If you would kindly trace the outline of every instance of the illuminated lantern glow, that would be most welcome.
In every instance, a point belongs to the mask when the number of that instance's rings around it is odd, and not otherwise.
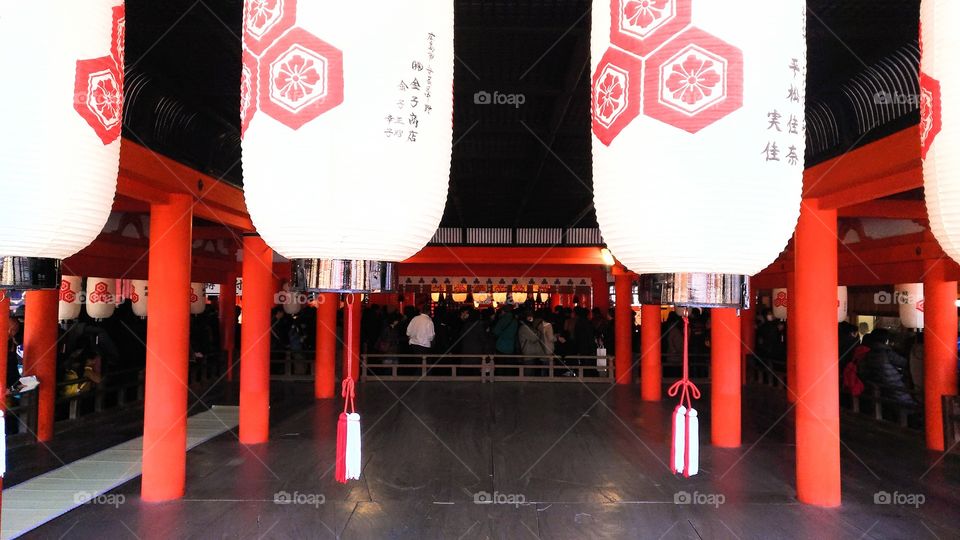
[[[431,293],[430,297],[432,302],[435,303],[439,302],[441,298],[441,294],[436,292],[432,293]]]
[[[60,321],[76,320],[79,317],[83,300],[83,296],[81,288],[81,278],[77,276],[64,275],[61,279],[59,290],[58,317]]]
[[[528,293],[524,292],[511,292],[512,299],[515,304],[522,304],[526,302],[528,298]]]
[[[111,211],[118,175],[123,93],[124,6],[120,0],[85,0],[81,2],[5,2],[0,27],[0,70],[11,83],[0,85],[0,116],[9,132],[0,148],[0,176],[4,181],[4,208],[0,215],[0,287],[22,289],[56,289],[60,283],[59,262],[84,248],[100,233]],[[51,160],[50,149],[56,149],[56,158]]]
[[[203,313],[206,307],[206,286],[202,283],[190,283],[190,293],[189,297],[190,301],[190,313],[193,315],[198,315]]]
[[[593,4],[592,53],[593,80],[592,93],[594,200],[602,237],[616,259],[637,274],[664,276],[641,282],[641,303],[735,306],[745,302],[745,276],[757,274],[777,258],[791,237],[799,217],[805,147],[804,109],[806,68],[805,3],[801,0],[748,0],[731,9],[730,3],[686,0],[647,3],[627,0],[595,0]],[[636,200],[660,201],[638,213]],[[653,286],[665,296],[645,296]],[[695,219],[675,219],[679,210]],[[707,278],[679,277],[689,274],[708,274]]]
[[[492,295],[493,301],[498,304],[502,304],[506,303],[507,299],[507,292],[493,292]]]
[[[895,286],[894,298],[894,302],[898,305],[900,318],[902,326],[909,329],[924,329],[924,292],[922,283],[912,283],[910,284],[899,284]]]
[[[147,280],[131,280],[130,285],[130,299],[133,313],[139,317],[144,318],[147,316],[148,290],[147,288],[148,282]]]
[[[395,287],[394,262],[405,260],[420,250],[436,232],[446,202],[452,142],[453,3],[430,0],[378,3],[374,8],[363,2],[245,1],[241,89],[244,189],[250,216],[259,234],[278,253],[292,261],[294,289],[339,292],[383,292]],[[292,209],[288,193],[297,193],[296,201],[337,200],[322,212]],[[390,216],[389,227],[371,226],[371,216]],[[362,202],[363,211],[350,201]]]
[[[99,320],[106,319],[112,316],[116,308],[116,280],[96,277],[90,277],[87,279],[86,308],[87,314],[92,318]]]
[[[848,290],[846,286],[838,286],[838,322],[846,321],[848,317]]]
[[[946,253],[956,261],[960,261],[960,157],[956,151],[960,146],[960,68],[956,67],[960,59],[960,38],[956,31],[956,21],[960,20],[960,2],[945,0],[922,0],[920,11],[921,30],[920,35],[921,54],[920,69],[920,131],[924,178],[924,190],[931,230]]]
[[[462,303],[466,302],[467,298],[467,293],[452,293],[451,297],[454,302],[458,303]]]
[[[472,294],[474,302],[477,304],[482,304],[487,302],[490,298],[489,293],[483,292],[473,292]]]
[[[788,311],[789,301],[789,294],[787,288],[778,288],[772,290],[772,312],[775,318],[781,320],[786,320]]]

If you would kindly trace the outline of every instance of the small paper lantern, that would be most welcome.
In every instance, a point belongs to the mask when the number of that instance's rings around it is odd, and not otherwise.
[[[472,294],[474,302],[478,304],[482,304],[487,302],[490,298],[489,293],[483,292],[473,292]]]
[[[142,318],[147,317],[148,289],[148,280],[131,280],[130,285],[130,298],[133,313]]]
[[[777,288],[772,290],[772,310],[774,317],[780,320],[786,320],[788,311],[789,301],[789,296],[787,288]]]
[[[430,293],[431,301],[435,303],[439,302],[441,298],[441,294],[436,292]]]
[[[498,304],[502,304],[506,303],[507,299],[507,292],[493,292],[492,295],[493,301]]]
[[[278,294],[278,303],[282,305],[284,312],[291,315],[297,315],[302,309],[303,305],[301,295],[295,291],[291,291],[288,283],[283,285],[283,289]]]
[[[805,151],[804,98],[806,73],[805,6],[804,0],[747,0],[736,3],[683,0],[658,1],[594,0],[593,5],[592,54],[593,76],[592,94],[594,201],[603,239],[617,260],[634,272],[676,277],[645,283],[673,293],[673,298],[656,298],[664,304],[723,305],[743,303],[743,277],[757,274],[777,258],[795,229],[799,215]],[[679,274],[721,275],[721,279],[687,280],[681,287]],[[637,213],[636,200],[659,201]],[[694,219],[675,219],[679,210]]]
[[[190,283],[190,293],[189,297],[190,301],[190,314],[195,315],[202,314],[206,307],[206,286],[202,283]]]
[[[454,302],[459,303],[464,303],[467,299],[467,293],[452,293],[451,297]]]
[[[266,243],[293,263],[294,287],[304,291],[379,292],[394,288],[394,263],[408,258],[420,250],[435,233],[446,203],[452,141],[453,29],[453,3],[424,0],[370,4],[359,2],[245,1],[241,101],[244,191],[251,219]],[[291,211],[289,193],[299,200],[336,200],[321,212]],[[370,216],[389,217],[389,227],[371,226]]]
[[[103,278],[91,277],[87,279],[86,308],[87,314],[94,319],[100,320],[108,318],[112,316],[116,307],[116,280]]]
[[[920,10],[921,27],[920,38],[921,51],[920,72],[920,119],[921,153],[923,158],[924,190],[931,230],[946,253],[956,261],[960,261],[960,157],[957,152],[960,146],[960,36],[957,32],[957,22],[960,18],[960,3],[955,0],[922,0]]]
[[[922,283],[913,283],[911,284],[899,284],[895,286],[894,301],[898,306],[902,326],[911,329],[924,329],[924,293]]]
[[[80,314],[82,301],[81,280],[80,276],[74,276],[62,275],[59,291],[58,318],[62,321],[73,320],[78,318]]]
[[[511,294],[514,304],[522,304],[526,302],[528,298],[528,293],[524,292],[513,292]]]
[[[846,286],[838,286],[838,323],[847,320],[848,316],[848,290]]]
[[[3,210],[0,214],[0,288],[56,288],[59,283],[59,262],[84,248],[100,233],[111,211],[117,180],[120,144],[125,17],[123,3],[117,0],[90,0],[62,2],[36,1],[4,3],[0,26],[0,69],[6,83],[0,86],[0,116],[7,132],[0,147],[0,178],[4,179]]]

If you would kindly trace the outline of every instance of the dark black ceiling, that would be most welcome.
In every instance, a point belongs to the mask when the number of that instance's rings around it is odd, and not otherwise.
[[[454,147],[448,200],[443,220],[444,226],[555,227],[593,226],[589,102],[589,0],[456,0],[456,45]],[[242,0],[127,0],[127,116],[124,136],[195,167],[241,185],[237,134]],[[878,60],[917,39],[919,0],[808,0],[808,102],[819,99],[830,103],[844,82]],[[475,105],[474,94],[481,91],[524,95],[526,102],[520,107]]]

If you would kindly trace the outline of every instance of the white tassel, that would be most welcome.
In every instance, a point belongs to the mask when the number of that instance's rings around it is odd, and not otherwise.
[[[686,462],[686,476],[693,476],[697,474],[699,470],[699,428],[698,415],[696,409],[690,408],[687,413],[687,443],[686,450],[688,454]]]
[[[673,449],[673,456],[674,460],[673,467],[675,473],[682,473],[684,470],[684,466],[686,431],[685,415],[687,410],[684,406],[678,406],[675,410],[673,421],[673,430],[674,434]]]
[[[359,479],[361,471],[361,446],[360,415],[357,413],[351,413],[347,415],[347,432],[346,451],[345,466],[347,479]]]

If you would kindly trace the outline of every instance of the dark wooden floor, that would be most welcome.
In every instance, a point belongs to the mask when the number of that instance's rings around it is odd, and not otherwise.
[[[348,538],[960,538],[960,461],[922,450],[922,435],[845,414],[842,424],[844,505],[839,509],[819,509],[796,503],[793,479],[792,415],[775,389],[748,388],[744,410],[744,447],[732,451],[702,446],[702,474],[692,479],[675,478],[667,469],[670,403],[648,404],[635,399],[637,389],[567,384],[468,384],[430,383],[385,385],[369,382],[359,396],[364,422],[364,468],[361,480],[344,487],[333,481],[336,404],[310,402],[307,385],[288,391],[301,396],[275,408],[271,443],[260,447],[244,448],[230,432],[189,452],[186,499],[169,504],[140,503],[138,480],[115,490],[126,498],[119,506],[88,504],[30,533],[31,538],[321,538],[339,536]],[[876,492],[923,495],[920,507],[874,504]],[[700,402],[705,443],[709,435],[708,399]],[[684,492],[700,501],[724,504],[674,504]],[[285,493],[304,504],[275,504],[277,494]],[[476,504],[484,493],[503,504]]]

